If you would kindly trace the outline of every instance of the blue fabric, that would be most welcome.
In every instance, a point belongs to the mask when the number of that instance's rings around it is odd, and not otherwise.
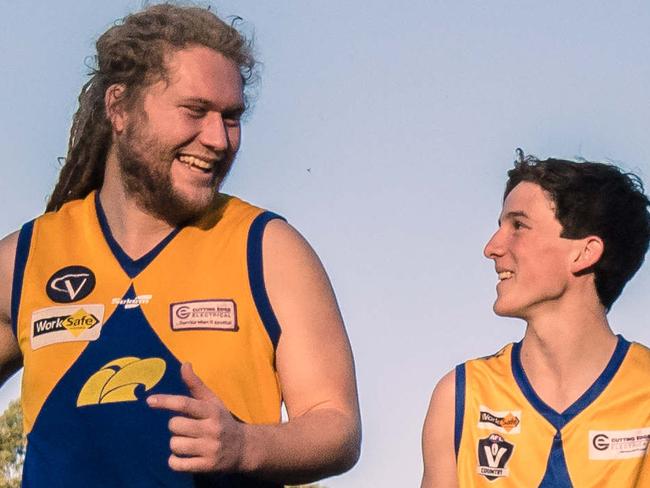
[[[465,386],[466,384],[465,363],[456,366],[455,385],[455,420],[454,441],[456,457],[457,459],[462,436],[462,430],[464,418],[465,398]]]
[[[566,461],[564,455],[561,435],[558,431],[554,437],[552,446],[547,465],[547,468],[543,478],[539,486],[541,488],[573,488],[568,471]]]
[[[150,251],[143,256],[135,260],[126,254],[112,234],[99,198],[99,193],[95,193],[95,203],[98,220],[106,241],[115,257],[124,271],[130,278],[134,278],[148,266],[180,231],[182,227],[175,228],[160,242]]]
[[[264,212],[257,216],[251,225],[249,232],[247,247],[247,257],[249,281],[253,298],[263,323],[272,343],[275,349],[277,346],[281,333],[281,327],[273,310],[265,286],[263,272],[263,262],[262,241],[264,230],[268,222],[275,219],[279,219],[284,220],[284,218],[272,212]]]
[[[24,464],[23,487],[30,488],[83,488],[144,487],[190,488],[194,486],[192,475],[172,472],[166,464],[170,454],[168,422],[173,413],[150,408],[145,401],[146,396],[155,393],[169,393],[187,395],[188,391],[180,376],[180,363],[163,344],[147,322],[140,307],[129,309],[120,306],[104,324],[99,339],[91,342],[58,382],[42,407],[28,438],[28,449]],[[88,379],[107,363],[128,356],[133,356],[141,359],[155,357],[163,359],[166,364],[165,376],[148,392],[136,390],[137,401],[80,406],[76,405],[78,394]],[[135,298],[135,292],[132,286],[123,298]]]
[[[23,487],[28,488],[131,488],[280,488],[277,484],[260,481],[237,474],[196,474],[172,472],[167,463],[170,455],[168,421],[176,413],[150,408],[145,400],[149,395],[158,393],[185,395],[189,392],[180,375],[180,363],[160,340],[147,321],[140,307],[129,309],[119,306],[103,326],[100,337],[90,343],[57,384],[42,407],[28,438],[28,448],[23,471]],[[90,377],[108,363],[128,356],[144,359],[153,357],[163,359],[166,365],[165,373],[160,381],[147,392],[141,385],[135,391],[138,400],[80,406],[76,405],[80,390]],[[135,298],[136,293],[132,285],[123,298]]]
[[[17,322],[23,282],[25,269],[29,253],[33,231],[34,219],[28,223],[24,224],[19,233],[15,258],[13,279],[12,283],[11,306],[12,329],[15,337],[17,337]]]

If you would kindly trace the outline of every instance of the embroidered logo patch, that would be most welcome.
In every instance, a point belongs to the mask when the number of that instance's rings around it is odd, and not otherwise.
[[[80,341],[93,341],[99,338],[101,331],[104,313],[104,304],[86,304],[84,305],[51,307],[38,310],[32,313],[31,326],[31,345],[33,350],[49,345],[58,343]]]
[[[596,460],[613,460],[642,457],[645,455],[650,443],[650,427],[636,429],[624,430],[589,431],[589,459]]]
[[[77,407],[81,406],[133,401],[139,400],[135,390],[141,387],[144,391],[148,391],[160,381],[166,370],[166,364],[164,360],[159,358],[151,358],[141,359],[137,357],[123,357],[110,362],[103,366],[88,379],[80,391],[77,401]]]
[[[234,331],[238,331],[236,305],[233,300],[225,299],[213,299],[215,300],[193,301],[174,303],[170,305],[170,320],[171,328],[176,331],[185,330],[211,330]]]
[[[58,303],[70,303],[81,300],[89,295],[95,287],[96,282],[94,273],[89,268],[82,266],[69,266],[59,270],[51,276],[46,285],[46,293],[51,300]]]
[[[481,405],[479,408],[479,415],[478,428],[484,429],[495,430],[502,433],[517,434],[521,432],[521,410],[516,410],[494,411],[485,406]]]
[[[509,476],[509,471],[506,466],[513,453],[514,445],[505,441],[503,437],[498,434],[490,434],[487,438],[479,440],[478,447],[478,459],[479,465],[477,469],[477,473],[485,477],[491,482],[501,477],[505,477]]]

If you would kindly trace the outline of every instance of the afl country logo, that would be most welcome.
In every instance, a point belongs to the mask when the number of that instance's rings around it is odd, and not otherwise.
[[[477,470],[479,474],[491,481],[493,481],[499,478],[509,476],[509,470],[506,466],[513,452],[514,445],[506,441],[503,437],[498,434],[490,434],[487,438],[479,440],[478,447],[478,457],[479,465]]]
[[[82,299],[86,297],[92,292],[95,287],[96,282],[94,273],[88,268],[81,266],[69,266],[59,270],[51,276],[46,285],[46,293],[51,300],[58,303],[71,303]]]

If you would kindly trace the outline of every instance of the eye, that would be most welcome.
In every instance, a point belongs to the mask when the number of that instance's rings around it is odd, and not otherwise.
[[[205,116],[207,112],[207,109],[201,106],[183,106],[183,107],[190,116],[194,118],[201,118]]]
[[[515,230],[519,230],[528,228],[530,228],[521,221],[516,219],[513,222],[513,227]]]
[[[242,114],[238,112],[236,113],[223,113],[222,115],[225,126],[226,125],[230,127],[236,127],[240,125],[241,118]]]

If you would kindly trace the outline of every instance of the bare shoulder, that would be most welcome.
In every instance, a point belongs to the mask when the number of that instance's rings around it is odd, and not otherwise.
[[[0,324],[4,325],[10,323],[11,317],[11,292],[13,279],[14,265],[17,247],[19,232],[15,231],[4,238],[0,242]]]
[[[305,238],[293,227],[285,221],[280,219],[274,219],[268,223],[264,233],[263,244],[264,262],[269,264],[269,266],[275,267],[278,262],[284,265],[289,265],[293,267],[304,267],[300,270],[305,272],[305,268],[321,268],[322,265],[317,255]]]
[[[436,487],[445,488],[457,487],[456,463],[454,442],[456,373],[452,370],[442,377],[434,389],[431,398],[423,429],[422,442],[424,469],[422,488]]]
[[[15,232],[0,240],[0,384],[4,383],[6,379],[19,369],[22,363],[22,359],[18,344],[13,332],[11,325],[11,300],[15,259],[17,247],[19,232]]]

